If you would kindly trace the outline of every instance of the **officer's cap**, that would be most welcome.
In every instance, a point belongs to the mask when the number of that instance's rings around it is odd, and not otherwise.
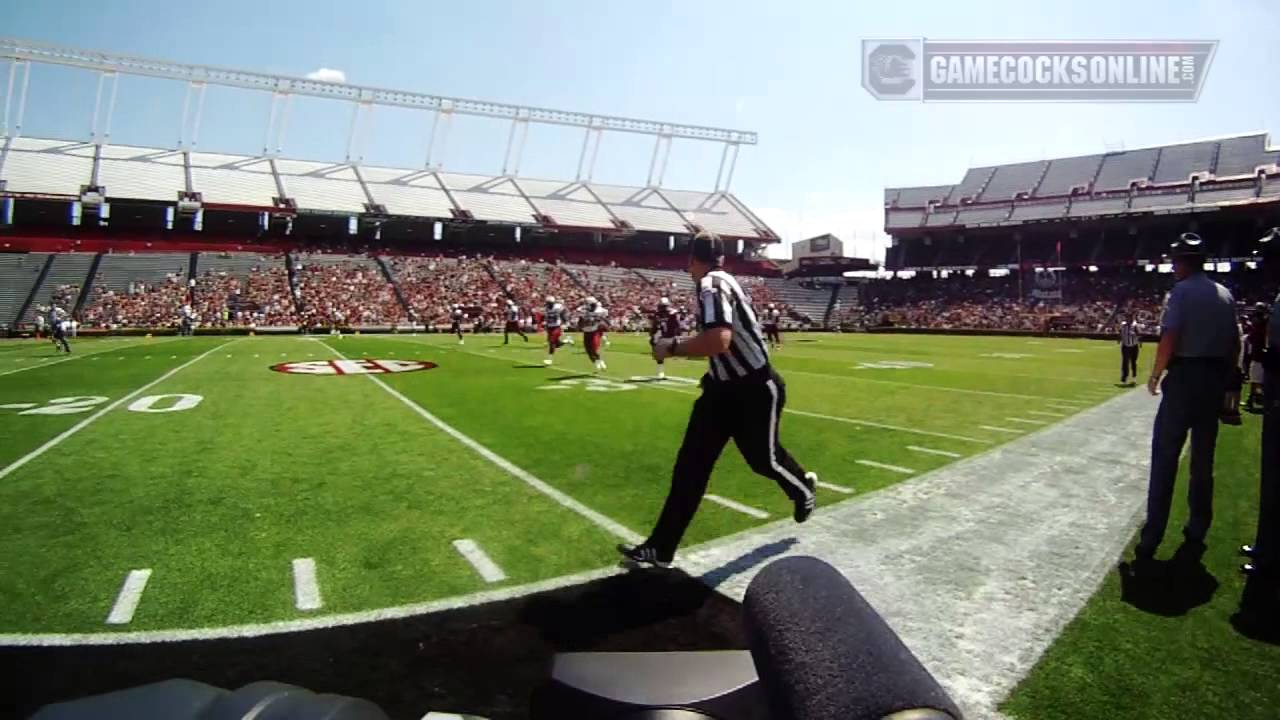
[[[1175,258],[1203,258],[1206,254],[1202,240],[1199,235],[1193,232],[1188,232],[1180,235],[1179,239],[1170,245],[1169,255]]]

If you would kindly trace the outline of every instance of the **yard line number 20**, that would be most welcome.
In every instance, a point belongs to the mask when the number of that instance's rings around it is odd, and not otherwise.
[[[127,406],[128,411],[146,413],[163,413],[190,410],[199,405],[203,399],[201,395],[179,393],[175,394],[151,395],[138,398]],[[103,396],[73,396],[50,399],[45,405],[21,411],[18,415],[66,415],[88,412],[110,399]]]

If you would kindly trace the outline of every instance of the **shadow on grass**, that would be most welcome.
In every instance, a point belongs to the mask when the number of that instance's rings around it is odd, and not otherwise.
[[[1242,594],[1238,612],[1230,617],[1231,625],[1243,636],[1253,640],[1273,645],[1280,645],[1280,578],[1273,577],[1269,578],[1254,576],[1247,580]]]
[[[1121,584],[1121,600],[1144,612],[1167,617],[1183,616],[1193,608],[1209,603],[1219,586],[1218,580],[1207,570],[1202,561],[1204,546],[1184,542],[1168,561],[1144,560],[1121,564],[1119,568]]]

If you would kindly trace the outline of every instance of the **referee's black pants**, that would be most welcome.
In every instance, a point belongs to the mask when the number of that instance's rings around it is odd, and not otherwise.
[[[1121,383],[1125,383],[1131,374],[1136,380],[1138,376],[1137,363],[1141,346],[1135,345],[1133,346],[1122,346],[1122,372]]]
[[[718,383],[704,377],[702,383],[703,393],[695,402],[672,474],[672,485],[654,530],[645,544],[654,548],[663,560],[672,558],[706,491],[711,472],[723,448],[731,437],[753,471],[774,480],[793,501],[805,498],[810,492],[804,483],[805,471],[779,443],[779,426],[786,399],[785,385],[781,377],[770,368],[760,372],[758,377],[738,382]]]

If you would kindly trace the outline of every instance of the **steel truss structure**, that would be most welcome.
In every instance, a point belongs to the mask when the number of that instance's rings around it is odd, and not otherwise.
[[[443,167],[438,159],[455,116],[464,115],[511,120],[502,170],[503,176],[517,176],[530,123],[582,128],[584,134],[575,180],[591,182],[603,133],[629,133],[653,136],[655,140],[646,186],[661,188],[672,143],[676,139],[718,143],[723,146],[714,192],[728,192],[741,146],[758,144],[755,132],[672,123],[450,97],[210,66],[186,64],[47,44],[12,38],[0,38],[0,58],[9,61],[1,138],[21,137],[32,63],[69,66],[99,73],[98,93],[94,105],[90,140],[96,146],[108,143],[119,75],[124,74],[166,79],[187,83],[176,149],[189,152],[197,147],[206,87],[211,84],[272,93],[272,101],[261,155],[276,158],[282,150],[292,97],[301,95],[350,102],[353,109],[346,150],[346,163],[358,166],[363,159],[363,146],[376,106],[418,109],[431,115],[423,169],[438,171]],[[104,110],[103,97],[107,85],[109,90]]]

